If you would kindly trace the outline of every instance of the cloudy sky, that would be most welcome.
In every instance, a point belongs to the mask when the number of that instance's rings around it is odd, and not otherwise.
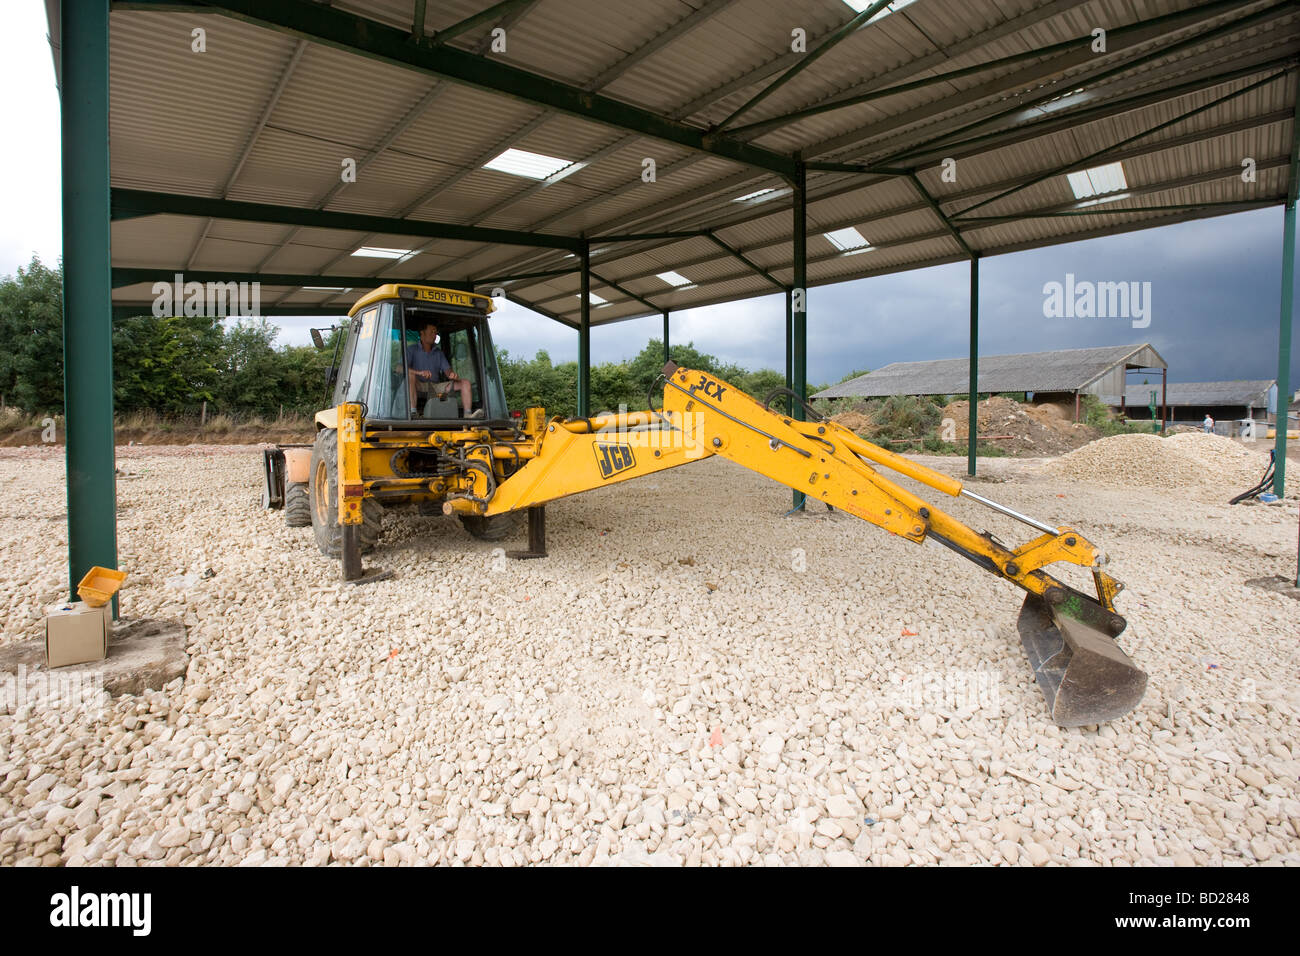
[[[1171,382],[1277,377],[1283,215],[1275,208],[991,258],[981,263],[981,350],[984,354],[1151,342],[1169,363]],[[809,382],[834,382],[851,370],[880,367],[888,362],[961,356],[967,347],[969,266],[958,264],[814,289],[809,292]],[[4,0],[4,29],[0,29],[0,112],[9,131],[22,130],[0,154],[0,274],[9,275],[35,255],[52,264],[60,255],[59,135],[58,108],[42,0]],[[784,368],[784,302],[778,295],[674,314],[672,338],[747,367]],[[1150,326],[1138,330],[1126,319],[1045,318],[1043,285],[1064,280],[1068,272],[1080,280],[1150,283]],[[517,356],[546,349],[556,361],[576,358],[576,333],[507,301],[493,320],[495,342]],[[629,358],[662,332],[658,316],[592,329],[592,357],[597,362]],[[280,342],[306,343],[311,320],[285,319]],[[1291,364],[1292,388],[1300,387],[1300,341]]]

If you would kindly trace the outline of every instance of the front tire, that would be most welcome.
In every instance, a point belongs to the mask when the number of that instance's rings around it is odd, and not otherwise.
[[[286,485],[284,507],[286,525],[292,528],[312,526],[311,504],[309,498],[308,483],[297,482]]]
[[[342,556],[342,528],[338,520],[338,488],[337,471],[338,465],[337,432],[332,429],[323,429],[318,433],[312,452],[309,474],[308,492],[310,507],[310,518],[317,546],[327,557],[336,558]],[[374,498],[363,498],[362,503],[362,523],[359,528],[360,548],[363,554],[373,550],[379,538],[382,519],[382,506]]]

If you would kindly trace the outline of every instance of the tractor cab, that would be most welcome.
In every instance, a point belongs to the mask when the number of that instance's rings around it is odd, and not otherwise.
[[[412,422],[437,423],[473,420],[478,424],[509,421],[509,413],[486,317],[495,309],[489,297],[474,293],[423,286],[390,283],[362,297],[350,310],[346,338],[334,388],[333,404],[363,403],[367,425],[400,427]],[[421,343],[421,331],[430,324],[437,329],[432,349],[441,353],[440,359]],[[468,384],[469,408],[463,407],[461,379]],[[426,371],[429,367],[450,370],[456,381],[444,371],[434,376]]]

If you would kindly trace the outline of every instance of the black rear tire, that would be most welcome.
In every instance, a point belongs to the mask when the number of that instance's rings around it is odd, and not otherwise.
[[[284,509],[286,525],[293,528],[312,526],[311,507],[308,490],[308,484],[299,482],[286,484]]]
[[[337,434],[334,429],[323,429],[318,433],[312,452],[309,474],[308,490],[311,523],[318,549],[328,557],[337,558],[342,555],[342,528],[338,521]],[[379,538],[383,511],[381,504],[373,498],[364,498],[362,502],[362,522],[359,531],[361,553],[367,553],[373,550]]]
[[[517,511],[491,516],[461,515],[460,519],[466,531],[475,539],[487,541],[500,541],[518,535],[520,527],[520,515]]]

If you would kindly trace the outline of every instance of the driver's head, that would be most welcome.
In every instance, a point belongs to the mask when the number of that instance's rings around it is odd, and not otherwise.
[[[436,341],[437,335],[437,329],[435,323],[429,322],[420,329],[420,342],[423,348],[427,350],[432,348]]]

